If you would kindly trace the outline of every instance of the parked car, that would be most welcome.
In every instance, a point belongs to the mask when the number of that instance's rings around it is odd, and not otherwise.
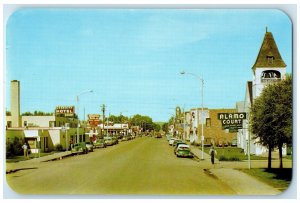
[[[106,146],[110,146],[114,145],[114,141],[112,137],[104,137],[104,141],[106,145]]]
[[[74,154],[84,153],[87,154],[89,150],[88,149],[85,142],[81,142],[74,144],[71,150],[71,153]]]
[[[157,133],[155,136],[155,138],[162,138],[162,137],[161,133]]]
[[[168,141],[172,138],[174,137],[171,135],[166,135],[167,142]]]
[[[190,146],[184,143],[177,143],[174,149],[174,154],[176,154],[177,150],[180,148],[186,148],[190,149]]]
[[[133,138],[129,135],[124,135],[123,139],[121,140],[123,141],[127,141],[132,139]]]
[[[193,158],[194,156],[194,155],[189,148],[185,147],[178,147],[177,151],[176,152],[176,156],[179,157],[186,157]]]
[[[179,140],[176,138],[171,138],[169,141],[169,145],[171,145],[172,146],[175,140]]]
[[[105,148],[106,146],[104,139],[96,139],[98,140],[94,143],[94,147],[97,148]]]
[[[175,139],[172,145],[172,146],[176,147],[178,143],[182,143],[185,144],[185,142],[179,139],[176,140]]]
[[[118,138],[116,137],[112,137],[113,142],[113,146],[115,144],[118,144]]]
[[[89,142],[85,142],[86,144],[86,148],[87,146],[88,151],[93,152],[94,147],[93,143],[88,141]]]

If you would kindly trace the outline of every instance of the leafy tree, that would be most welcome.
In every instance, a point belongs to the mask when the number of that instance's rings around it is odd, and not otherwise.
[[[26,113],[22,113],[22,116],[33,116],[33,113],[29,112],[24,112]]]
[[[166,134],[168,131],[168,123],[163,123],[162,128],[162,129]]]
[[[289,75],[287,75],[286,79],[274,84],[270,84],[264,89],[259,97],[255,99],[253,106],[251,108],[250,120],[251,130],[253,134],[255,134],[254,138],[259,140],[257,141],[264,146],[268,147],[269,154],[268,155],[268,168],[271,169],[271,152],[275,147],[279,147],[280,168],[282,168],[282,147],[284,143],[290,143],[292,139],[292,77]]]
[[[153,129],[157,132],[158,132],[162,129],[161,128],[160,124],[156,123],[152,123],[155,125],[153,125]]]
[[[22,116],[49,116],[54,114],[52,113],[51,113],[40,111],[34,111],[33,113],[29,112],[22,113]]]

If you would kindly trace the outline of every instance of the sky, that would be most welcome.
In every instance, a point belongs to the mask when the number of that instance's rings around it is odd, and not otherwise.
[[[93,89],[93,93],[84,93],[79,96],[80,117],[89,114],[100,114],[102,103],[107,106],[107,114],[131,116],[138,114],[151,116],[154,121],[166,121],[174,114],[176,105],[187,110],[197,107],[201,107],[201,85],[200,80],[190,74],[182,75],[182,71],[198,75],[204,79],[203,106],[209,108],[235,108],[236,102],[244,100],[246,89],[246,82],[253,79],[252,68],[260,48],[267,27],[268,31],[272,32],[282,57],[287,65],[287,72],[292,73],[292,24],[288,16],[283,11],[272,9],[130,9],[54,8],[26,8],[15,11],[9,18],[6,25],[6,37],[5,80],[6,86],[5,107],[10,111],[10,80],[19,80],[21,85],[21,112],[40,110],[46,112],[54,112],[55,106],[67,106],[74,105],[77,111],[76,95]]]

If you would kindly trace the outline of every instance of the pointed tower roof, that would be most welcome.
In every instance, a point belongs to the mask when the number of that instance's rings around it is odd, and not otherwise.
[[[275,41],[271,32],[268,32],[267,29],[258,55],[255,63],[252,68],[254,70],[257,68],[267,67],[282,68],[286,67],[286,65],[282,58],[278,49]]]

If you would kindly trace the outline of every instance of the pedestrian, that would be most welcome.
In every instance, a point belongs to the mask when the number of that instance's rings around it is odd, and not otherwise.
[[[217,153],[216,150],[215,150],[213,145],[212,145],[210,150],[209,153],[211,157],[211,162],[214,166],[214,158]]]
[[[25,142],[22,147],[24,152],[24,156],[27,160],[28,156],[28,146],[26,142]]]
[[[70,149],[74,148],[73,147],[73,139],[70,139]]]

